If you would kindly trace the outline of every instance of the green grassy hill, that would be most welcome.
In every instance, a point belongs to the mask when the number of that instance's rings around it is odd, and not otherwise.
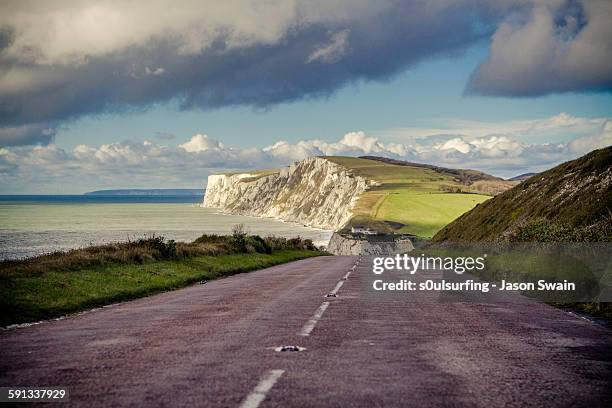
[[[491,195],[485,195],[478,189],[485,181],[491,186],[495,185],[496,189],[503,190],[510,186],[507,182],[485,174],[469,170],[456,170],[403,162],[374,157],[363,158],[345,157],[325,157],[329,160],[348,168],[355,174],[374,181],[375,185],[361,196],[353,211],[355,215],[345,228],[349,228],[354,225],[364,225],[380,231],[391,232],[408,233],[423,237],[431,237],[441,228],[475,206],[489,199]]]
[[[576,160],[564,163],[554,168],[529,178],[513,188],[478,206],[444,228],[434,236],[433,241],[453,241],[457,242],[476,241],[486,242],[495,241],[532,241],[555,242],[563,241],[572,242],[612,241],[612,146],[604,149],[596,150]]]

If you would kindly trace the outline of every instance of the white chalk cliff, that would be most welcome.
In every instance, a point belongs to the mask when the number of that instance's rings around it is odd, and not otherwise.
[[[203,206],[213,208],[218,208],[225,212],[235,214],[276,218],[318,228],[338,230],[353,217],[351,211],[360,194],[367,189],[368,183],[366,179],[355,175],[346,168],[323,158],[315,157],[300,161],[275,173],[260,175],[247,173],[243,174],[213,175],[209,176]]]

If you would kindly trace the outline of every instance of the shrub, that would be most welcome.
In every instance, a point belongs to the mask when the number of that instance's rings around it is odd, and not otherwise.
[[[238,224],[233,226],[232,231],[233,243],[236,247],[239,252],[247,252],[246,246],[246,242],[247,234],[244,224]]]
[[[251,236],[247,236],[245,240],[245,244],[247,248],[247,252],[254,252],[270,254],[272,253],[272,248],[266,243],[264,239],[257,235],[253,235]]]
[[[193,242],[194,244],[207,243],[230,243],[229,237],[227,236],[212,234],[203,234],[195,240]]]
[[[303,239],[299,237],[295,238],[288,239],[281,237],[271,236],[267,236],[264,240],[267,245],[273,250],[288,249],[317,250],[319,249],[313,244],[312,240],[308,239]]]

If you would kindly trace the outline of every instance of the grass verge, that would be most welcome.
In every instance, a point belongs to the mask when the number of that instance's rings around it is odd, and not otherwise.
[[[178,243],[155,235],[134,241],[113,243],[76,249],[65,252],[57,252],[21,260],[6,260],[0,262],[0,326],[43,320],[100,306],[179,288],[198,281],[209,280],[315,256],[325,255],[309,239],[293,238],[289,239],[271,236],[264,238],[246,233],[243,224],[235,225],[231,235],[224,236],[204,234],[191,243]]]
[[[299,249],[276,250],[272,254],[260,253],[237,253],[212,256],[197,256],[174,260],[154,261],[142,264],[118,264],[86,268],[78,270],[60,270],[41,273],[23,273],[0,277],[0,325],[5,326],[18,323],[32,322],[55,317],[117,302],[137,298],[164,291],[180,288],[199,281],[215,279],[323,254],[318,251]]]

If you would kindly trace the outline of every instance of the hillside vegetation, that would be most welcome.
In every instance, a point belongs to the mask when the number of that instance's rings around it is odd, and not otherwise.
[[[573,242],[612,241],[612,146],[604,149],[596,150],[576,160],[564,163],[554,168],[527,179],[513,188],[480,205],[463,215],[434,235],[433,241],[476,242],[512,241]]]
[[[374,160],[389,164],[419,169],[419,168],[432,170],[439,174],[448,177],[452,180],[452,186],[448,186],[451,192],[465,192],[472,193],[476,192],[488,195],[496,195],[512,187],[519,183],[512,180],[507,180],[484,173],[480,171],[468,169],[455,169],[420,163],[416,163],[387,158],[374,156],[361,156],[362,159]]]
[[[497,183],[497,188],[502,189],[508,188],[509,184],[492,176],[470,170],[455,170],[372,157],[365,158],[339,157],[327,157],[327,159],[351,170],[353,174],[366,178],[371,184],[368,190],[360,196],[353,210],[354,216],[344,228],[349,228],[354,225],[364,225],[379,231],[407,233],[423,237],[431,237],[441,228],[468,210],[490,198],[478,190],[474,183],[493,182]]]
[[[165,240],[161,237],[151,237],[131,242],[117,243],[49,254],[27,259],[0,262],[0,326],[29,322],[52,318],[79,311],[182,287],[191,284],[254,270],[309,257],[325,255],[308,240],[248,235],[241,228],[236,228],[232,236],[203,235],[192,243],[177,243]]]

